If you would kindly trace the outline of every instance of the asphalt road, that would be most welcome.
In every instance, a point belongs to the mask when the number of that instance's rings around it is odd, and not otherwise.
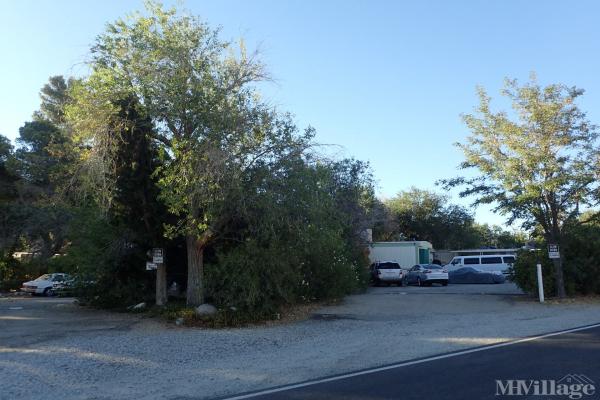
[[[589,328],[501,345],[490,346],[407,362],[371,370],[360,371],[354,374],[348,374],[252,394],[231,397],[227,399],[283,400],[287,399],[317,400],[355,399],[368,400],[399,399],[442,399],[447,400],[517,398],[534,398],[538,399],[569,398],[568,396],[511,396],[497,395],[497,380],[559,380],[570,374],[585,375],[596,388],[593,395],[582,395],[582,399],[600,399],[600,326]]]

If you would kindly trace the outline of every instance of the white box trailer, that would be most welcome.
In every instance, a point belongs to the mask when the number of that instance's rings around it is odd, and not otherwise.
[[[400,241],[398,242],[373,242],[369,244],[369,258],[371,262],[390,261],[398,262],[403,269],[408,269],[417,264],[427,264],[433,262],[433,247],[431,243],[426,241]]]

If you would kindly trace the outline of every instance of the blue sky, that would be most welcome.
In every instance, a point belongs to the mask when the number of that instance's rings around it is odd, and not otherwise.
[[[460,119],[460,114],[471,111],[476,104],[475,85],[484,85],[495,99],[505,76],[526,80],[531,70],[536,72],[541,83],[560,82],[585,88],[586,94],[580,103],[592,121],[600,123],[600,27],[596,20],[600,14],[600,3],[589,1],[378,1],[270,1],[190,1],[184,6],[214,26],[222,26],[223,37],[233,39],[243,36],[251,49],[260,46],[263,58],[276,82],[264,87],[264,96],[281,109],[293,112],[300,127],[311,125],[317,129],[319,143],[340,145],[329,151],[370,161],[377,179],[379,195],[388,197],[411,186],[435,189],[435,180],[456,176],[461,154],[452,144],[464,140],[468,133]],[[106,23],[142,6],[142,1],[3,0],[0,16],[0,133],[14,139],[19,127],[39,105],[38,91],[50,75],[79,75],[85,72],[83,65],[90,44]],[[503,218],[481,208],[475,213],[480,222],[502,223]],[[498,100],[497,105],[506,109],[506,104]]]

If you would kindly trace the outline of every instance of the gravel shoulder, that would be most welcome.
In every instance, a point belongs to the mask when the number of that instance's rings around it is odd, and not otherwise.
[[[524,296],[511,284],[498,285],[453,285],[446,287],[371,288],[366,294],[351,296],[339,305],[320,308],[307,320],[286,325],[220,330],[209,330],[177,327],[132,315],[105,313],[77,308],[67,299],[0,299],[0,399],[28,398],[73,399],[204,399],[285,384],[420,357],[600,322],[600,303],[539,304]]]

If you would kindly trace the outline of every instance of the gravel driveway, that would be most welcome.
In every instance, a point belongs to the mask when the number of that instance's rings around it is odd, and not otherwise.
[[[349,296],[341,305],[320,309],[311,319],[285,326],[219,330],[181,328],[130,315],[105,313],[79,309],[69,299],[0,298],[0,399],[132,399],[175,399],[208,398],[300,381],[343,372],[536,334],[600,322],[600,304],[539,304],[525,297],[511,284],[498,285],[451,285],[447,287],[396,287],[372,288],[364,295]]]

